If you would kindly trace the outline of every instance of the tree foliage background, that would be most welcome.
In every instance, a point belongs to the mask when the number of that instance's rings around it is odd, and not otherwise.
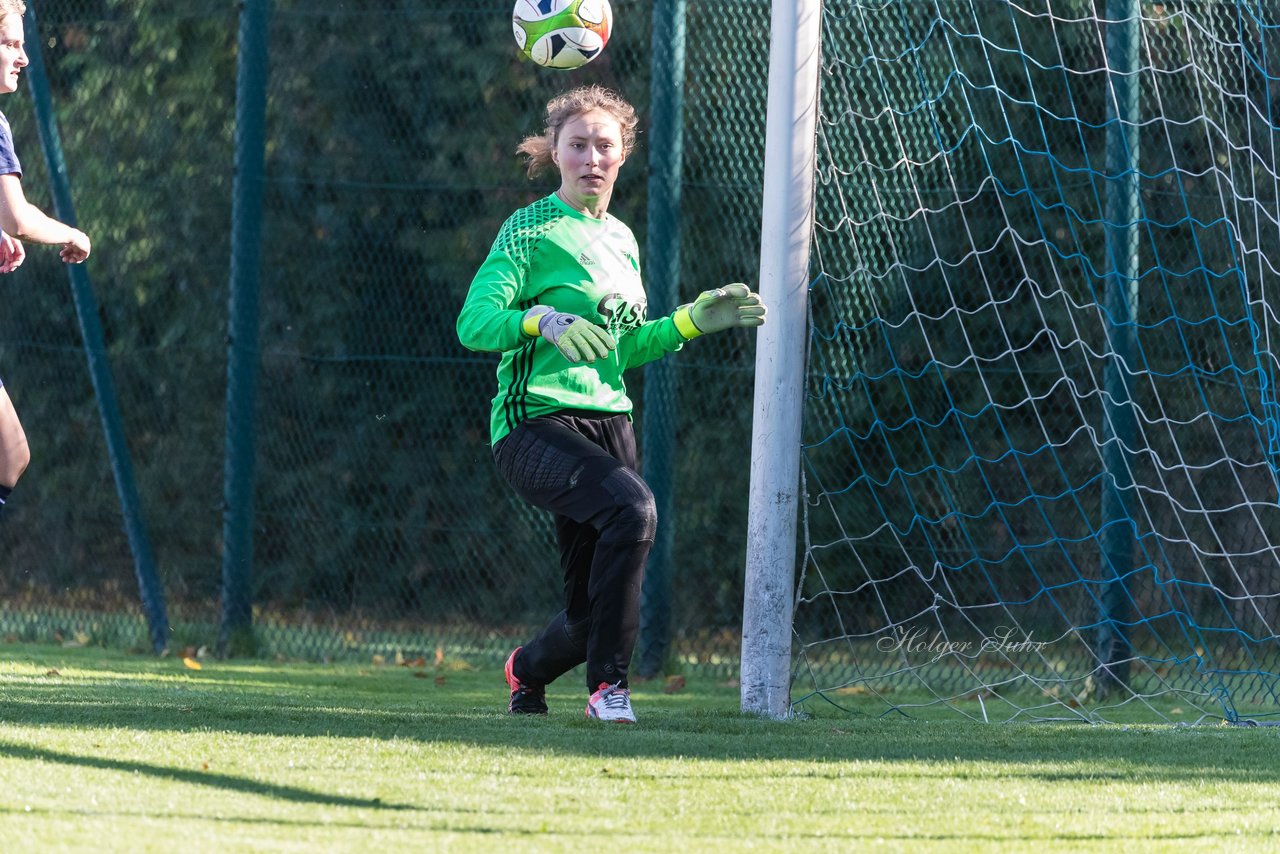
[[[294,651],[332,653],[334,638],[394,629],[443,638],[504,636],[544,618],[558,605],[559,570],[548,519],[523,505],[495,475],[486,444],[495,357],[463,351],[452,329],[470,279],[508,213],[555,188],[551,178],[529,182],[513,149],[526,134],[539,133],[545,100],[572,85],[595,81],[618,89],[642,111],[640,147],[625,169],[611,209],[645,241],[651,1],[614,0],[615,34],[603,57],[578,72],[548,72],[520,59],[511,40],[509,0],[443,4],[418,0],[366,0],[320,4],[275,0],[270,16],[267,136],[254,521],[256,607],[268,649],[313,626]],[[227,318],[238,5],[227,0],[44,0],[35,7],[50,80],[79,222],[95,241],[89,264],[146,516],[178,641],[204,643],[219,607],[226,396]],[[0,594],[9,617],[59,609],[138,613],[132,566],[65,274],[51,249],[33,247],[23,269],[0,283],[0,370],[31,438],[34,460],[3,519]],[[681,296],[755,275],[768,29],[768,3],[708,0],[690,8]],[[745,546],[746,462],[698,453],[732,435],[744,447],[750,433],[751,337],[700,342],[677,356],[681,377],[678,476],[676,551],[675,625],[681,638],[706,638],[738,625]],[[0,103],[14,128],[28,196],[48,211],[47,177],[26,87]]]

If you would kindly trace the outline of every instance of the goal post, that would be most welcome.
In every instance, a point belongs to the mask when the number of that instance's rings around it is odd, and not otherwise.
[[[774,0],[772,8],[759,290],[769,310],[768,322],[760,329],[757,341],[740,689],[742,711],[776,718],[787,716],[790,705],[790,671],[805,346],[810,247],[813,225],[813,195],[822,5],[821,0]]]

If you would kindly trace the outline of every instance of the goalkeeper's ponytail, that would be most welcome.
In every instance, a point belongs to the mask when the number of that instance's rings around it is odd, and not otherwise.
[[[526,175],[531,179],[536,177],[553,164],[552,153],[553,147],[545,135],[532,135],[525,138],[517,148],[517,152],[526,158]]]

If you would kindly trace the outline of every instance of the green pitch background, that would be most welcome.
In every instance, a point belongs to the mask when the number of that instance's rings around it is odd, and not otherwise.
[[[505,850],[581,850],[600,844],[627,851],[701,850],[732,845],[735,850],[1053,850],[1262,850],[1274,847],[1280,823],[1280,731],[1269,728],[971,724],[966,722],[819,718],[774,723],[739,716],[736,686],[722,682],[646,683],[633,692],[639,726],[602,726],[581,718],[585,690],[573,679],[551,687],[547,719],[513,719],[502,713],[506,696],[500,671],[449,659],[338,664],[199,661],[195,671],[178,658],[158,659],[96,649],[8,644],[0,658],[0,836],[7,850]]]

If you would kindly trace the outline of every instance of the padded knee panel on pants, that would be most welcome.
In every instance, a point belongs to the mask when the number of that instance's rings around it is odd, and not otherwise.
[[[602,486],[615,502],[612,511],[599,527],[601,542],[624,542],[653,541],[656,532],[657,518],[656,506],[651,490],[636,472],[628,468],[620,466],[611,471],[602,482]]]

